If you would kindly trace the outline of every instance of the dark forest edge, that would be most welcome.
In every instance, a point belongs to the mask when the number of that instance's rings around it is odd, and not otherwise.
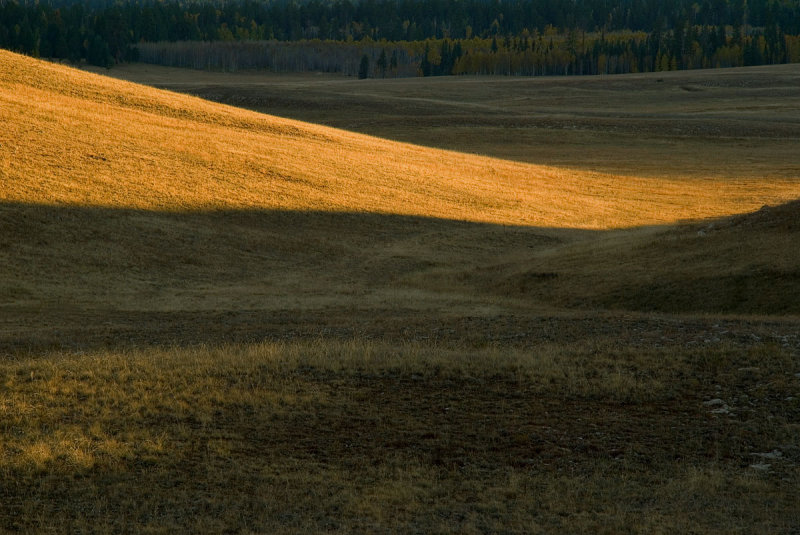
[[[0,0],[0,47],[34,56],[110,67],[116,63],[140,61],[157,64],[215,70],[266,69],[279,72],[324,71],[363,77],[384,77],[465,74],[536,75],[571,74],[610,74],[800,62],[800,0],[526,0],[365,0],[359,3],[346,0],[198,2],[194,1],[60,2],[24,2]]]

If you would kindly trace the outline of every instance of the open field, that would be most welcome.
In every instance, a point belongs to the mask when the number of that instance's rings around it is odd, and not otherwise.
[[[278,118],[0,52],[0,463],[0,532],[261,532],[750,533],[797,533],[800,493],[800,177],[796,152],[800,122],[797,96],[787,89],[800,74],[796,67],[578,80],[369,80],[192,73],[134,65],[110,73],[292,117]],[[348,128],[350,132],[293,120],[308,119]],[[506,128],[512,115],[519,118],[519,138]],[[691,133],[664,132],[667,125],[694,128]]]
[[[705,178],[796,178],[800,172],[798,159],[788,159],[800,142],[800,64],[732,69],[683,71],[603,77],[449,77],[388,80],[362,80],[326,75],[282,75],[250,73],[226,74],[135,64],[105,71],[111,75],[280,116],[288,117],[401,141],[524,162],[639,177],[692,179]]]
[[[272,533],[342,532],[575,533],[795,533],[799,520],[797,507],[800,452],[798,445],[796,357],[772,344],[745,348],[727,344],[688,349],[622,348],[604,344],[559,342],[527,350],[508,346],[458,349],[411,343],[338,342],[324,341],[164,350],[112,351],[82,355],[50,354],[3,364],[1,526],[8,531]]]

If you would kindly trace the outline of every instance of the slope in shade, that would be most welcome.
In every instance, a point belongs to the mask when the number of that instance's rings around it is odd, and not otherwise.
[[[681,225],[654,232],[618,231],[601,236],[590,244],[583,243],[566,245],[557,252],[533,257],[526,263],[512,263],[495,272],[491,280],[473,281],[476,285],[486,284],[508,294],[522,294],[532,301],[542,301],[574,307],[668,312],[672,313],[695,312],[800,315],[800,217],[800,200],[776,206],[765,206],[757,211],[690,225]]]
[[[114,208],[0,203],[0,349],[12,347],[115,345],[123,342],[168,343],[226,340],[248,341],[272,336],[367,333],[405,337],[414,332],[427,336],[479,337],[500,335],[492,325],[511,325],[515,335],[540,336],[530,329],[544,316],[600,313],[604,310],[800,315],[800,257],[797,253],[800,233],[796,226],[775,232],[772,223],[791,225],[799,203],[769,209],[787,216],[775,218],[767,228],[742,228],[737,222],[762,216],[758,213],[672,228],[593,231],[511,226],[382,214],[299,211],[229,210],[170,212]],[[461,318],[473,318],[476,328],[464,331]]]

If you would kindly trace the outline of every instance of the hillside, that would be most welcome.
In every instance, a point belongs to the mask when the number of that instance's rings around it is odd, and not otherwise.
[[[778,180],[798,182],[798,167],[793,156],[800,141],[800,63],[757,67],[660,72],[612,76],[501,76],[459,76],[426,78],[361,80],[325,74],[283,75],[260,71],[234,73],[212,72],[137,64],[118,66],[104,74],[283,117],[316,123],[393,140],[590,173],[601,173],[662,180],[757,181],[761,187]]]
[[[0,304],[5,345],[115,343],[121,340],[255,339],[292,332],[351,331],[402,332],[406,321],[424,330],[472,315],[530,314],[534,311],[613,309],[678,312],[799,313],[791,296],[797,285],[796,228],[777,233],[758,230],[709,232],[703,239],[697,235],[709,222],[668,227],[686,219],[721,218],[797,198],[796,181],[784,179],[668,178],[658,180],[546,167],[415,146],[256,113],[88,73],[0,51],[0,174]],[[730,290],[741,286],[747,299]]]
[[[615,233],[596,239],[590,244],[570,245],[541,253],[523,262],[512,262],[494,269],[490,279],[485,276],[471,283],[478,287],[489,287],[507,296],[523,296],[527,299],[586,309],[621,309],[677,313],[696,311],[734,314],[781,314],[800,315],[800,309],[796,297],[800,288],[800,200],[777,206],[765,206],[756,212],[689,225],[682,225],[655,233]]]
[[[254,113],[152,89],[2,52],[0,56],[0,94],[4,129],[0,142],[4,187],[0,201],[167,210],[219,209],[306,210],[383,213],[545,227],[602,229],[661,223],[741,212],[791,197],[795,184],[778,182],[752,183],[663,180],[656,189],[650,180],[576,172],[433,150],[371,138]]]
[[[422,147],[256,113],[0,52],[0,532],[47,533],[697,533],[796,532],[800,461],[796,424],[800,419],[800,263],[795,151],[778,152],[779,176],[635,176],[544,166]]]

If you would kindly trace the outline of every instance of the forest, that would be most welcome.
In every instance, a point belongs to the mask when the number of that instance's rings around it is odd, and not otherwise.
[[[337,72],[362,77],[421,76],[461,74],[541,75],[560,74],[605,74],[800,62],[800,0],[362,0],[294,0],[202,2],[194,0],[66,1],[34,1],[0,0],[0,47],[38,57],[110,67],[117,63],[136,61],[216,70],[267,69],[286,72],[309,71]]]

